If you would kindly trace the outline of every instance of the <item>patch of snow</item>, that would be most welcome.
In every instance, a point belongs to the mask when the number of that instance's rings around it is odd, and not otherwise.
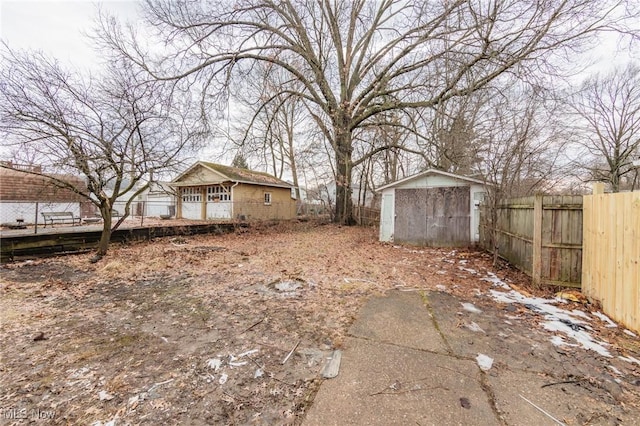
[[[553,336],[551,339],[551,343],[554,345],[559,347],[564,346],[576,347],[580,345],[575,344],[571,344],[567,342],[560,336]]]
[[[438,290],[441,291],[446,291],[447,289],[446,285],[438,284],[434,287]]]
[[[496,301],[509,304],[514,303],[518,303],[524,305],[533,311],[546,316],[551,316],[555,319],[572,323],[583,325],[587,328],[587,323],[575,317],[577,315],[573,313],[553,305],[554,300],[534,297],[527,297],[514,290],[510,290],[509,292],[503,292],[494,290],[490,290],[490,294]]]
[[[504,320],[504,324],[505,323],[509,325],[513,325],[513,324],[512,322],[508,320]]]
[[[103,390],[99,392],[98,395],[100,401],[109,401],[113,399],[114,397],[113,395],[104,390]]]
[[[218,371],[222,365],[222,360],[218,358],[214,358],[207,360],[206,365],[207,363],[207,366],[215,371]]]
[[[626,329],[622,331],[624,332],[624,333],[630,336],[635,337],[639,337],[636,334],[629,330]]]
[[[259,368],[255,370],[254,377],[255,378],[259,378],[263,376],[264,374],[263,370]]]
[[[485,332],[477,323],[473,322],[469,323],[471,324],[465,324],[466,328],[467,328],[472,331],[476,332],[480,332],[485,333]]]
[[[477,271],[473,269],[469,268],[467,268],[459,266],[458,269],[467,272],[471,274],[477,274]]]
[[[492,366],[494,360],[490,357],[486,355],[482,354],[479,353],[476,358],[477,363],[481,370],[486,371],[490,370]]]
[[[615,367],[611,365],[610,365],[606,367],[608,368],[616,374],[622,377],[623,373]]]
[[[436,271],[436,274],[443,275],[447,274],[447,272],[442,270],[438,271]]]
[[[583,347],[594,351],[605,357],[612,357],[608,350],[604,347],[609,345],[604,342],[596,342],[587,331],[570,326],[563,322],[556,320],[548,320],[543,323],[543,326],[547,331],[560,332],[574,339]]]
[[[488,272],[487,277],[481,278],[482,281],[486,281],[491,283],[493,287],[500,287],[506,289],[511,289],[506,283],[497,277],[494,273]]]
[[[222,385],[226,383],[228,379],[228,375],[226,373],[222,373],[218,381],[220,385],[221,384]]]
[[[235,362],[230,361],[229,364],[229,366],[233,367],[237,367],[247,365],[248,363],[247,361]]]
[[[612,357],[607,349],[608,343],[596,340],[591,336],[590,332],[592,328],[586,320],[592,319],[587,314],[579,310],[574,310],[570,311],[560,308],[554,304],[558,303],[556,300],[525,296],[513,289],[508,292],[504,292],[495,290],[490,290],[490,294],[496,301],[504,303],[517,303],[525,306],[532,311],[537,313],[544,317],[545,320],[542,324],[547,331],[560,332],[576,341],[579,345],[586,349],[592,350],[603,356]]]
[[[139,395],[137,395],[130,397],[128,400],[128,404],[130,407],[139,405],[138,404],[140,399]]]
[[[254,349],[242,353],[237,356],[239,358],[241,358],[248,355],[251,355],[258,352],[260,350],[258,349]]]
[[[595,311],[597,312],[591,312],[591,314],[597,317],[601,320],[606,323],[606,327],[609,328],[617,328],[617,324],[613,321],[606,315],[603,313],[599,312]]]
[[[116,416],[113,420],[107,421],[109,422],[104,423],[101,421],[97,421],[91,424],[91,426],[116,426],[116,420],[118,419],[118,415],[116,415]]]
[[[620,356],[618,358],[629,363],[634,363],[640,365],[640,360],[630,356],[626,357]]]
[[[475,305],[471,303],[461,302],[461,304],[465,310],[466,310],[473,313],[481,313],[482,311],[476,307],[475,306]]]
[[[581,317],[587,320],[591,320],[591,319],[588,314],[587,314],[583,311],[574,309],[574,310],[570,311],[576,316]]]
[[[283,281],[278,283],[273,287],[279,291],[286,292],[290,292],[295,291],[303,286],[300,282],[296,281],[288,280],[290,281]]]

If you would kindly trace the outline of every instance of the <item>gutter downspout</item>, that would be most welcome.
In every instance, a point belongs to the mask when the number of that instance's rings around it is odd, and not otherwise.
[[[238,186],[240,182],[235,182],[234,185],[231,186],[231,208],[232,206],[231,213],[231,219],[233,220],[235,217],[235,198],[233,189],[237,186]]]

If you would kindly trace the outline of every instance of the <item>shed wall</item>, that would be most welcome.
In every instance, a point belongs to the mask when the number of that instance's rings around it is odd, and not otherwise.
[[[479,204],[487,190],[483,185],[447,176],[433,174],[435,175],[428,175],[404,182],[392,187],[381,190],[382,198],[380,231],[379,234],[380,241],[401,241],[396,239],[395,235],[396,231],[395,227],[395,223],[400,213],[397,209],[396,190],[437,188],[448,187],[469,187],[469,193],[468,206],[470,219],[469,220],[469,241],[474,243],[479,241]],[[392,213],[388,212],[391,207]],[[385,196],[388,198],[385,203]]]

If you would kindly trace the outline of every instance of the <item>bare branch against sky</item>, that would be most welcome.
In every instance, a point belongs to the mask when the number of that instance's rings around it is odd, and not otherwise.
[[[417,2],[401,0],[365,1],[288,1],[250,0],[235,2],[231,8],[227,1],[200,2],[165,0],[145,2],[145,20],[154,29],[163,48],[161,53],[148,48],[148,43],[137,38],[132,28],[123,28],[106,19],[102,20],[103,45],[128,58],[158,80],[174,81],[177,87],[191,90],[197,85],[203,96],[203,110],[226,105],[232,89],[251,76],[256,64],[263,63],[285,72],[292,83],[280,86],[281,94],[302,100],[333,150],[337,184],[336,221],[352,223],[351,184],[358,130],[375,122],[380,115],[393,111],[404,112],[414,109],[431,109],[448,100],[464,97],[497,83],[506,75],[539,84],[550,77],[563,75],[568,68],[562,61],[587,50],[599,32],[630,32],[639,16],[622,1],[571,0],[560,2],[534,1],[443,1]]]

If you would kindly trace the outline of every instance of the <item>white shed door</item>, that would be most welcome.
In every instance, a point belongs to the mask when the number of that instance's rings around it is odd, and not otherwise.
[[[182,201],[182,219],[198,220],[202,220],[202,202],[186,202]]]
[[[206,207],[207,211],[207,219],[230,219],[232,212],[232,203],[228,201],[224,201],[222,202],[208,202]]]
[[[393,194],[392,193],[388,194],[384,194],[382,202],[382,214],[380,228],[380,241],[391,241],[392,239],[394,224],[394,215],[393,198]]]

